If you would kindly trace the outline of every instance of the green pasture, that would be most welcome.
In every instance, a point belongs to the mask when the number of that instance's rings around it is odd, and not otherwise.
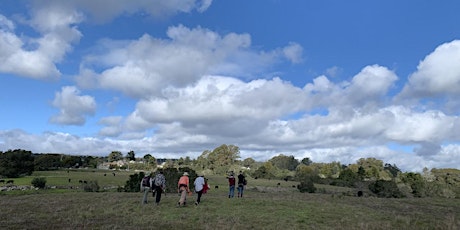
[[[141,205],[142,193],[106,192],[91,193],[87,192],[41,193],[18,195],[0,195],[0,225],[6,229],[411,229],[459,229],[460,225],[460,199],[384,199],[369,197],[334,196],[329,194],[313,194],[290,191],[279,191],[271,190],[262,192],[251,188],[247,189],[243,198],[227,198],[227,187],[217,189],[213,188],[203,196],[201,204],[197,206],[193,205],[195,195],[189,196],[186,207],[175,207],[179,197],[177,193],[166,193],[159,206],[154,205],[153,197],[149,194],[149,204]]]

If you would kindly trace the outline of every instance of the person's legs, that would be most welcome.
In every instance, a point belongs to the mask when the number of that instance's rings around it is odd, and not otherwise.
[[[160,204],[159,203],[161,199],[162,189],[158,187],[156,189],[156,204]]]
[[[186,201],[187,191],[185,187],[181,187],[180,190],[181,194],[179,202],[179,205],[184,205]]]
[[[243,197],[244,187],[245,186],[241,186],[241,188],[239,189],[241,189],[240,193],[240,197]]]
[[[203,190],[202,190],[198,192],[197,193],[197,199],[195,205],[198,205],[200,203],[202,194],[203,192]]]
[[[229,198],[233,198],[234,197],[234,193],[235,187],[233,184],[231,187],[230,185],[229,192]]]
[[[238,186],[238,197],[242,196],[242,186]]]
[[[150,190],[149,187],[143,187],[144,191],[144,193],[142,203],[145,204],[147,203],[147,197]]]

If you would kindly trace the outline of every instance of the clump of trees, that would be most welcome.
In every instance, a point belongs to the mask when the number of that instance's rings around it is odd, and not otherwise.
[[[27,151],[18,149],[14,150],[9,150],[5,152],[0,152],[0,175],[5,177],[14,178],[18,178],[16,177],[31,175],[34,170],[34,158],[31,151]]]

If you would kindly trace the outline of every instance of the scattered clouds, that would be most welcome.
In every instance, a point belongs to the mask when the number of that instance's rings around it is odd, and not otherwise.
[[[97,137],[84,137],[58,132],[45,132],[39,135],[20,130],[0,131],[0,149],[24,148],[37,152],[62,152],[72,154],[106,155],[114,150],[126,152],[134,149],[138,154],[157,153],[163,157],[198,156],[203,150],[210,150],[222,144],[235,144],[241,148],[241,156],[264,160],[281,153],[301,158],[308,157],[317,162],[339,161],[344,164],[353,163],[361,157],[376,157],[406,170],[420,170],[424,167],[458,167],[460,163],[460,121],[458,115],[460,102],[457,98],[460,91],[460,41],[456,40],[441,45],[423,59],[400,93],[394,97],[389,93],[400,79],[394,71],[378,64],[365,66],[355,75],[340,79],[336,77],[343,70],[337,66],[325,70],[326,75],[317,76],[301,88],[278,77],[268,79],[263,76],[278,64],[287,61],[294,64],[303,63],[303,47],[296,42],[271,50],[261,50],[252,46],[250,34],[227,33],[223,34],[201,27],[188,28],[182,24],[167,28],[165,39],[146,34],[131,40],[101,39],[81,60],[78,74],[68,76],[79,86],[64,86],[56,93],[51,105],[60,111],[49,119],[52,124],[84,126],[88,117],[96,115],[100,129]],[[29,18],[18,23],[0,14],[0,71],[36,79],[57,79],[62,75],[58,67],[84,35],[77,26],[84,22],[106,23],[118,16],[144,13],[156,17],[163,17],[181,12],[205,11],[211,6],[212,0],[116,1],[54,1],[34,1]],[[109,115],[100,115],[96,105],[100,98],[83,94],[80,90],[91,89],[98,93],[109,91],[115,94],[108,100]],[[17,27],[28,27],[37,33],[35,37],[18,36]],[[130,109],[119,115],[121,104],[127,97],[135,102]],[[409,153],[391,149],[389,142],[409,146]],[[437,103],[425,103],[428,98]]]
[[[60,110],[60,113],[51,117],[50,120],[51,123],[69,125],[83,125],[85,122],[85,116],[94,114],[96,110],[96,102],[94,98],[86,95],[80,96],[80,91],[76,87],[72,86],[64,86],[61,91],[56,93],[52,105]]]

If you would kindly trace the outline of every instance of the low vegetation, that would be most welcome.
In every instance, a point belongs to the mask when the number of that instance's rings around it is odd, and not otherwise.
[[[297,182],[278,180],[258,179],[250,178],[243,198],[227,198],[228,187],[224,176],[208,176],[211,190],[203,196],[200,206],[193,205],[194,195],[188,197],[188,206],[181,208],[175,207],[179,196],[173,191],[168,191],[158,207],[154,205],[153,197],[149,196],[149,204],[141,205],[142,192],[117,192],[111,191],[85,192],[81,189],[53,189],[0,192],[0,225],[12,229],[172,229],[176,228],[195,229],[458,229],[460,225],[460,200],[441,198],[379,198],[371,196],[346,195],[354,190],[349,188],[317,184],[320,193],[301,193],[295,188]],[[123,185],[132,174],[119,172],[115,176],[107,177],[107,171],[56,171],[44,177],[48,178],[61,176],[66,177],[75,174],[90,181],[106,179],[105,184],[100,183],[101,188],[112,184]],[[32,180],[37,175],[32,175],[26,179]],[[62,187],[66,182],[57,187]]]
[[[460,169],[424,169],[423,173],[403,172],[396,166],[374,158],[360,159],[355,164],[343,165],[338,162],[316,163],[307,158],[298,161],[294,157],[281,154],[265,162],[257,162],[250,158],[239,160],[239,149],[235,146],[222,145],[212,151],[206,150],[196,159],[185,158],[156,160],[150,153],[138,159],[132,150],[124,158],[120,152],[114,151],[104,158],[95,157],[69,156],[61,154],[36,154],[23,150],[10,150],[0,154],[0,225],[12,229],[160,229],[184,228],[189,229],[460,229]],[[181,209],[175,206],[179,197],[176,192],[177,180],[186,170],[190,175],[192,188],[193,180],[201,173],[208,178],[211,189],[199,206],[190,205],[194,197],[189,197],[189,206]],[[146,173],[154,174],[161,167],[168,183],[166,193],[159,207],[152,204],[141,205],[140,181]],[[227,199],[227,173],[242,171],[248,180],[244,198]]]

